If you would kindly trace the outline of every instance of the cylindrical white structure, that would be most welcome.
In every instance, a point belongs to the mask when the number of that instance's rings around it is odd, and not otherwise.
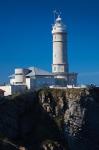
[[[24,75],[24,69],[20,68],[16,68],[15,71],[15,81],[13,81],[17,84],[23,84],[24,82],[24,78],[25,80]]]
[[[68,72],[68,65],[67,50],[67,36],[66,27],[62,22],[62,20],[60,16],[58,16],[58,18],[56,20],[54,25],[53,26],[52,32],[53,38],[53,61],[52,68],[52,72],[58,75],[60,74],[62,77],[62,75],[65,76]]]

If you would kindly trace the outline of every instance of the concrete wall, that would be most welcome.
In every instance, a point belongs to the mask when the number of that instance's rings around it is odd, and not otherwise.
[[[22,93],[25,92],[26,88],[27,90],[26,85],[13,85],[11,86],[12,88],[12,94],[18,93]]]
[[[55,79],[52,77],[46,77],[40,76],[42,77],[39,76],[37,77],[34,79],[35,78],[31,79],[33,78],[29,79],[31,78],[26,78],[26,85],[28,89],[36,89],[49,86],[52,85],[56,84],[55,83]]]
[[[35,89],[36,85],[35,81],[37,80],[30,78],[26,78],[26,85],[28,90]]]
[[[7,85],[3,86],[0,86],[0,90],[1,89],[5,91],[4,93],[4,96],[8,96],[16,93],[23,93],[26,89],[26,85]]]

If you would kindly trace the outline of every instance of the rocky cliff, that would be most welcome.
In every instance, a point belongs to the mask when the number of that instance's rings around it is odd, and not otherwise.
[[[20,145],[30,150],[74,150],[99,150],[99,93],[99,88],[87,88],[85,89],[69,89],[65,90],[45,89],[40,90],[36,92],[27,92],[21,95],[17,95],[6,98],[1,98],[0,101],[0,150],[9,150],[18,149]]]

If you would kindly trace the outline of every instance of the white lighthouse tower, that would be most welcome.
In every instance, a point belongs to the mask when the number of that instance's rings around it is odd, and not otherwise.
[[[76,85],[77,83],[77,73],[69,73],[68,59],[67,50],[67,29],[65,25],[63,24],[62,19],[60,16],[61,15],[58,15],[52,28],[53,42],[53,59],[52,68],[52,72],[57,83],[55,83],[59,85],[66,86],[68,84]]]
[[[61,18],[59,14],[57,18],[56,17],[55,23],[52,28],[53,42],[53,61],[52,68],[52,72],[55,76],[57,78],[68,80],[67,77],[68,79],[67,73],[68,75],[68,65],[67,50],[67,34],[66,27],[63,23]]]

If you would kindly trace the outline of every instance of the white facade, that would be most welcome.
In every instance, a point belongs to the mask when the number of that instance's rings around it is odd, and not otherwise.
[[[55,84],[55,80],[53,74],[41,69],[34,67],[32,67],[28,68],[31,70],[30,73],[29,72],[26,76],[26,84],[28,89],[38,89],[44,87],[49,87],[51,85]]]
[[[13,85],[21,85],[22,83],[22,85],[26,83],[26,77],[25,76],[28,72],[29,74],[29,69],[19,68],[15,68],[15,73],[14,74],[10,76],[10,84]]]
[[[76,85],[77,83],[77,73],[69,73],[68,59],[67,50],[67,30],[65,25],[63,24],[62,19],[59,15],[56,19],[54,24],[52,28],[53,44],[53,57],[52,72],[54,76],[54,77],[56,80],[56,85],[61,86],[67,86],[68,84],[72,85]]]
[[[27,89],[37,89],[45,86],[49,86],[53,84],[55,84],[54,79],[54,78],[53,74],[35,67],[32,67],[28,68],[24,68],[26,69],[22,68],[17,68],[16,67],[15,72],[14,74],[10,76],[10,85],[22,85],[26,86]]]
[[[53,73],[58,74],[58,77],[60,73],[62,75],[60,76],[64,78],[64,74],[68,73],[68,65],[67,50],[67,34],[66,27],[62,22],[62,20],[59,15],[58,18],[56,20],[52,30],[53,40],[53,58],[52,71]]]
[[[55,80],[53,74],[41,69],[35,67],[32,67],[28,68],[15,68],[15,70],[14,75],[13,73],[10,77],[9,75],[10,79],[10,84],[8,85],[0,86],[0,90],[1,89],[5,91],[4,95],[5,93],[5,96],[11,95],[17,93],[22,93],[28,89],[29,90],[36,90],[44,87],[48,87],[55,84]]]
[[[15,84],[21,84],[25,82],[25,80],[24,69],[18,68],[16,69],[15,70]]]

